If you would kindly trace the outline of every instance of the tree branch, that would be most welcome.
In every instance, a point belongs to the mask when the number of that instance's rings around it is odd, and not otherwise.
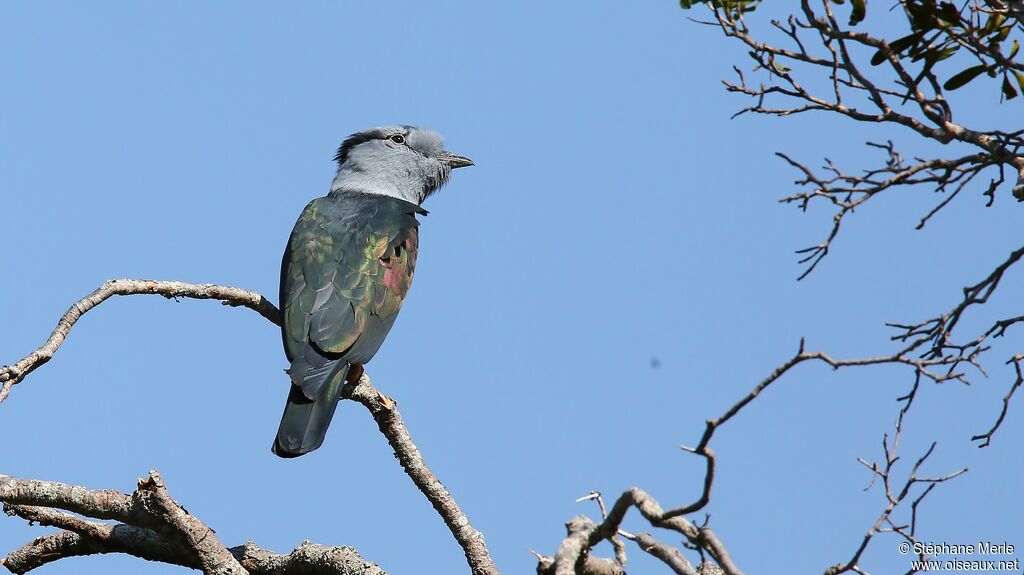
[[[1019,75],[1023,65],[1003,55],[999,46],[1013,25],[1009,22],[982,33],[967,19],[936,29],[934,36],[920,33],[917,46],[906,55],[907,48],[861,31],[843,29],[833,12],[832,0],[822,0],[820,11],[807,0],[800,1],[800,18],[790,15],[785,24],[774,19],[771,24],[786,36],[786,47],[756,40],[743,17],[743,10],[736,11],[726,3],[711,3],[717,25],[726,37],[735,38],[749,48],[748,56],[768,78],[766,83],[751,85],[737,67],[738,82],[725,81],[726,90],[750,96],[755,102],[739,110],[736,115],[751,113],[786,116],[812,111],[832,112],[859,122],[900,125],[920,137],[945,144],[959,141],[981,150],[959,158],[923,160],[912,166],[904,166],[889,144],[890,160],[884,168],[867,170],[863,177],[841,174],[830,161],[825,168],[836,177],[819,178],[801,164],[779,153],[787,162],[803,171],[806,177],[798,183],[815,189],[782,199],[785,203],[796,202],[805,210],[809,199],[828,198],[839,208],[826,241],[798,251],[802,256],[800,263],[808,265],[799,278],[805,278],[828,253],[843,220],[853,209],[886,189],[899,186],[933,185],[936,191],[948,195],[919,220],[918,229],[960,194],[980,173],[994,167],[999,174],[988,181],[983,193],[991,207],[997,190],[1006,182],[1006,168],[1012,169],[1014,185],[1011,194],[1024,202],[1024,131],[977,130],[954,122],[952,109],[933,66],[962,46],[983,61],[983,68],[993,76],[1002,69],[1004,86],[1009,86],[1011,73]],[[800,76],[817,73],[830,79],[831,93],[819,93],[805,85]],[[872,70],[858,60],[864,49],[876,54],[870,63],[881,67]],[[767,99],[781,97],[783,105],[774,107],[766,105]],[[805,42],[801,35],[816,35],[815,43]],[[1016,79],[1024,88],[1024,75]],[[875,175],[886,175],[888,179],[874,179]],[[940,58],[940,51],[953,50]]]
[[[166,540],[177,543],[188,549],[198,560],[203,573],[207,575],[246,575],[246,571],[220,541],[213,530],[191,515],[183,508],[171,499],[158,472],[151,470],[148,477],[140,480],[137,488],[132,497],[133,508],[132,515],[140,516],[136,524],[142,527],[147,527],[157,532]]]
[[[101,519],[114,519],[130,525],[151,528],[165,541],[184,546],[200,559],[201,567],[208,573],[243,573],[241,565],[216,539],[211,530],[171,501],[158,475],[154,471],[150,478],[142,481],[132,500],[117,492],[94,492],[53,482],[23,481],[0,475],[0,501],[17,505],[54,507]],[[481,533],[473,527],[452,496],[426,465],[393,402],[379,393],[364,372],[356,385],[345,385],[342,396],[357,401],[367,408],[394,450],[404,470],[442,518],[463,550],[474,575],[498,575]],[[238,288],[208,284],[191,284],[174,281],[118,279],[108,281],[70,307],[61,318],[47,341],[35,351],[12,365],[0,367],[0,401],[6,398],[12,386],[23,381],[28,374],[51,359],[82,315],[114,295],[160,295],[168,298],[217,299],[226,305],[248,307],[275,324],[280,324],[280,311],[259,293]],[[89,542],[82,541],[83,534],[72,531],[67,534],[53,537],[48,544],[78,551],[99,548],[97,536],[89,536]],[[162,521],[146,524],[145,517],[162,517]],[[128,520],[129,512],[137,514],[147,510],[145,515]],[[106,546],[112,545],[108,536]]]
[[[704,457],[707,463],[701,496],[693,503],[664,511],[652,497],[638,488],[633,488],[622,494],[600,524],[595,524],[590,519],[583,516],[576,517],[567,524],[568,534],[554,557],[539,557],[540,562],[554,573],[568,565],[578,567],[578,563],[587,557],[590,549],[602,540],[611,540],[619,531],[625,515],[630,507],[636,507],[651,526],[672,530],[681,534],[695,547],[707,551],[726,574],[739,575],[743,573],[733,562],[725,547],[708,526],[698,527],[681,516],[701,510],[709,504],[714,480],[716,455],[709,445],[717,429],[732,419],[757,398],[766,389],[799,364],[810,361],[825,363],[834,369],[872,365],[901,364],[913,367],[916,377],[912,391],[899,399],[903,402],[897,428],[898,438],[903,418],[915,398],[922,376],[938,382],[961,379],[962,375],[949,371],[940,374],[931,369],[936,366],[950,366],[964,361],[974,363],[973,356],[953,355],[920,359],[909,354],[921,344],[916,342],[891,355],[865,358],[838,359],[822,352],[806,350],[803,339],[796,354],[778,366],[766,377],[716,419],[707,420],[705,430],[696,447],[682,447],[686,451]],[[932,480],[916,478],[916,466],[899,501],[911,485]],[[885,523],[897,505],[899,500],[884,512],[879,522]],[[860,553],[843,566],[842,570],[854,570]],[[1008,402],[1018,384],[1014,385],[1003,404]],[[669,563],[674,570],[684,569],[679,563]],[[961,471],[942,479],[944,481],[962,473]],[[861,553],[869,540],[869,536],[863,543]]]
[[[918,477],[918,471],[934,452],[937,444],[933,443],[911,468],[901,487],[894,480],[894,468],[901,458],[896,454],[903,428],[904,417],[909,407],[909,401],[901,410],[896,425],[895,432],[891,440],[888,435],[883,436],[882,443],[885,461],[881,464],[860,459],[858,461],[872,472],[872,479],[869,488],[874,484],[876,479],[880,479],[886,505],[876,521],[863,537],[853,555],[848,561],[834,565],[826,569],[823,575],[836,575],[851,571],[858,573],[864,572],[859,565],[859,561],[875,536],[880,533],[891,532],[899,535],[911,544],[915,543],[916,514],[918,506],[936,485],[953,479],[967,472],[966,467],[940,477]],[[911,519],[909,525],[899,525],[894,522],[893,517],[898,508],[907,500],[913,488],[921,483],[928,486],[911,502]]]
[[[657,540],[650,533],[641,533],[632,537],[640,549],[649,554],[657,558],[669,566],[676,575],[697,575],[697,572],[689,561],[680,553],[678,549]]]
[[[160,295],[167,298],[216,299],[229,306],[250,308],[275,324],[280,324],[280,311],[259,293],[238,288],[209,284],[191,284],[175,281],[120,279],[113,279],[107,281],[94,291],[73,304],[61,317],[47,341],[36,350],[14,364],[0,367],[0,404],[8,395],[12,387],[22,381],[24,377],[51,359],[81,316],[112,296],[143,295]]]
[[[60,532],[35,539],[0,560],[0,565],[19,575],[60,559],[78,556],[111,553],[125,553],[142,559],[177,565],[193,569],[202,569],[201,564],[190,554],[166,542],[154,530],[123,524],[110,524],[86,521],[54,510],[40,507],[5,505],[5,511],[41,525],[63,528]],[[262,549],[251,542],[228,550],[250,575],[387,575],[376,565],[366,561],[352,547],[328,547],[306,542],[287,555],[279,554]]]
[[[130,525],[150,529],[175,547],[187,553],[207,575],[245,575],[246,571],[221,543],[213,531],[170,499],[159,473],[154,470],[145,478],[139,480],[136,491],[131,496],[110,490],[96,491],[51,481],[21,480],[0,474],[0,502],[17,506],[54,507],[99,519],[114,519]],[[98,525],[78,520],[72,517],[47,511],[27,510],[48,522],[79,531],[91,539],[102,538],[104,529]],[[71,544],[71,537],[64,537],[64,544]]]
[[[986,447],[991,444],[992,437],[1002,424],[1007,414],[1010,401],[1015,393],[1024,383],[1024,371],[1021,364],[1024,359],[1024,354],[1017,354],[1006,363],[1013,363],[1016,374],[1016,378],[1007,393],[1002,400],[1002,406],[999,414],[996,420],[990,429],[986,432],[971,437],[972,441],[979,441],[978,447]]]
[[[364,372],[355,386],[346,385],[342,392],[342,397],[356,401],[365,406],[376,422],[382,434],[386,437],[403,469],[440,515],[459,544],[463,549],[468,563],[474,575],[497,575],[499,572],[491,559],[482,534],[471,525],[468,518],[441,482],[431,471],[411,438],[394,401],[387,398],[374,388],[368,375]]]
[[[673,531],[682,534],[690,544],[709,553],[727,575],[743,575],[743,571],[735,564],[725,547],[711,528],[706,526],[698,527],[688,520],[679,516],[669,516],[660,506],[655,499],[639,488],[632,488],[621,494],[603,521],[598,525],[585,516],[577,516],[566,524],[568,535],[561,543],[554,557],[539,557],[538,572],[546,565],[544,572],[559,575],[574,573],[573,569],[579,569],[580,562],[587,560],[590,549],[604,540],[609,540],[618,532],[628,510],[634,506],[652,526]],[[682,563],[674,562],[670,566],[681,567]]]
[[[153,530],[120,523],[115,525],[89,521],[45,507],[4,504],[5,512],[44,526],[61,528],[61,532],[38,538],[7,555],[0,563],[13,573],[24,573],[51,562],[70,557],[107,553],[126,553],[148,560],[176,564],[195,569],[202,568],[194,556],[167,543]]]

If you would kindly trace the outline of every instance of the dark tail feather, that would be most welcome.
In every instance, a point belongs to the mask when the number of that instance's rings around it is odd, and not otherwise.
[[[326,382],[319,390],[318,396],[311,400],[303,392],[303,388],[308,386],[291,385],[288,398],[275,441],[272,448],[273,453],[284,458],[297,457],[314,450],[321,446],[340,398],[340,393],[349,369],[349,364],[341,360],[333,360],[334,365]],[[316,370],[321,373],[311,373],[312,377],[322,377],[322,372]]]

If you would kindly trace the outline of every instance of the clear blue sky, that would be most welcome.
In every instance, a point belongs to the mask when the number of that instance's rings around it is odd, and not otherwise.
[[[335,147],[348,133],[389,122],[429,126],[445,135],[448,148],[477,160],[428,203],[415,285],[394,330],[368,370],[379,388],[396,399],[423,454],[481,531],[505,574],[534,572],[530,549],[552,554],[570,517],[597,509],[574,499],[596,489],[611,497],[640,485],[667,507],[696,499],[704,467],[676,446],[696,442],[703,427],[795,351],[802,335],[813,348],[846,357],[892,351],[883,322],[924,319],[955,304],[962,286],[979,278],[1019,243],[1021,210],[1004,189],[990,210],[973,191],[918,233],[911,228],[936,198],[930,191],[896,192],[851,217],[825,264],[802,283],[792,251],[823,239],[831,213],[821,208],[804,215],[775,201],[793,192],[794,173],[772,154],[780,149],[817,166],[826,153],[853,170],[877,159],[861,142],[892,137],[910,156],[917,151],[906,133],[852,125],[821,115],[783,120],[728,116],[746,102],[725,93],[720,83],[743,52],[712,29],[690,22],[675,2],[130,3],[34,2],[0,7],[0,42],[5,82],[0,94],[0,205],[5,243],[0,301],[0,363],[14,362],[43,341],[66,306],[112,276],[224,283],[260,291],[276,301],[280,255],[293,222],[306,202],[327,192]],[[289,384],[277,329],[256,314],[211,303],[138,297],[109,301],[83,318],[54,360],[28,378],[0,408],[0,473],[130,491],[150,467],[161,470],[174,496],[233,546],[249,540],[283,553],[305,540],[350,546],[393,573],[466,573],[461,550],[398,465],[363,407],[343,402],[322,450],[296,460],[278,460],[269,450]],[[911,377],[909,370],[880,368],[834,373],[821,366],[802,366],[772,388],[714,438],[720,468],[709,513],[721,538],[747,572],[811,572],[848,558],[884,505],[856,457],[876,459]],[[1024,417],[1018,404],[990,449],[977,450],[968,438],[991,424],[1012,376],[1002,361],[1019,350],[1002,344],[992,351],[990,379],[977,378],[975,387],[926,385],[909,420],[903,455],[913,460],[933,438],[940,442],[928,474],[970,466],[968,475],[935,491],[920,512],[922,540],[943,542],[1007,541],[1023,549],[1020,441]],[[173,573],[180,568],[111,555],[63,561],[39,573]],[[910,568],[892,536],[874,542],[864,566],[880,573]],[[987,123],[1020,116],[1020,103],[999,105],[995,92],[976,92],[971,114]],[[0,523],[0,553],[48,531],[6,517]],[[984,313],[985,320],[1020,312],[1007,302],[1024,287],[1016,272]],[[631,572],[665,572],[633,548]],[[644,530],[633,516],[625,528]]]

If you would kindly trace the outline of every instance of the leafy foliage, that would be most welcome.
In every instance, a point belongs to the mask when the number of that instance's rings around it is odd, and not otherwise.
[[[1017,59],[1024,36],[1024,4],[998,0],[984,0],[976,2],[965,2],[959,7],[952,2],[929,0],[898,0],[909,29],[908,34],[887,42],[889,50],[879,49],[871,59],[871,64],[876,66],[887,60],[890,51],[895,57],[923,65],[922,75],[932,71],[935,65],[958,54],[966,54],[977,62],[948,76],[941,86],[947,90],[956,90],[979,78],[983,73],[989,78],[998,79],[1001,98],[1011,101],[1024,91],[1024,64]],[[685,10],[701,4],[717,9],[725,9],[735,17],[754,11],[761,2],[754,0],[715,0],[708,2],[681,0],[680,4]],[[849,26],[855,27],[863,22],[867,15],[867,0],[850,0]],[[825,4],[847,5],[847,0],[826,0]]]
[[[743,14],[754,11],[760,3],[760,0],[714,0],[706,1],[680,0],[680,6],[684,9],[689,9],[697,5],[707,5],[715,9],[720,9],[726,11],[735,17],[738,17]]]

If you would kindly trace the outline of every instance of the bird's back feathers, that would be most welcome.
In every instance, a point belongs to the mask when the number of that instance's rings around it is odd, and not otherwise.
[[[418,247],[418,222],[415,215],[427,213],[416,205],[396,198],[355,192],[339,192],[313,201],[306,207],[295,226],[283,258],[280,301],[282,306],[282,335],[287,357],[291,362],[289,373],[292,387],[274,449],[279,456],[295,456],[319,448],[334,410],[349,364],[368,362],[379,349],[395,320],[412,281]]]

